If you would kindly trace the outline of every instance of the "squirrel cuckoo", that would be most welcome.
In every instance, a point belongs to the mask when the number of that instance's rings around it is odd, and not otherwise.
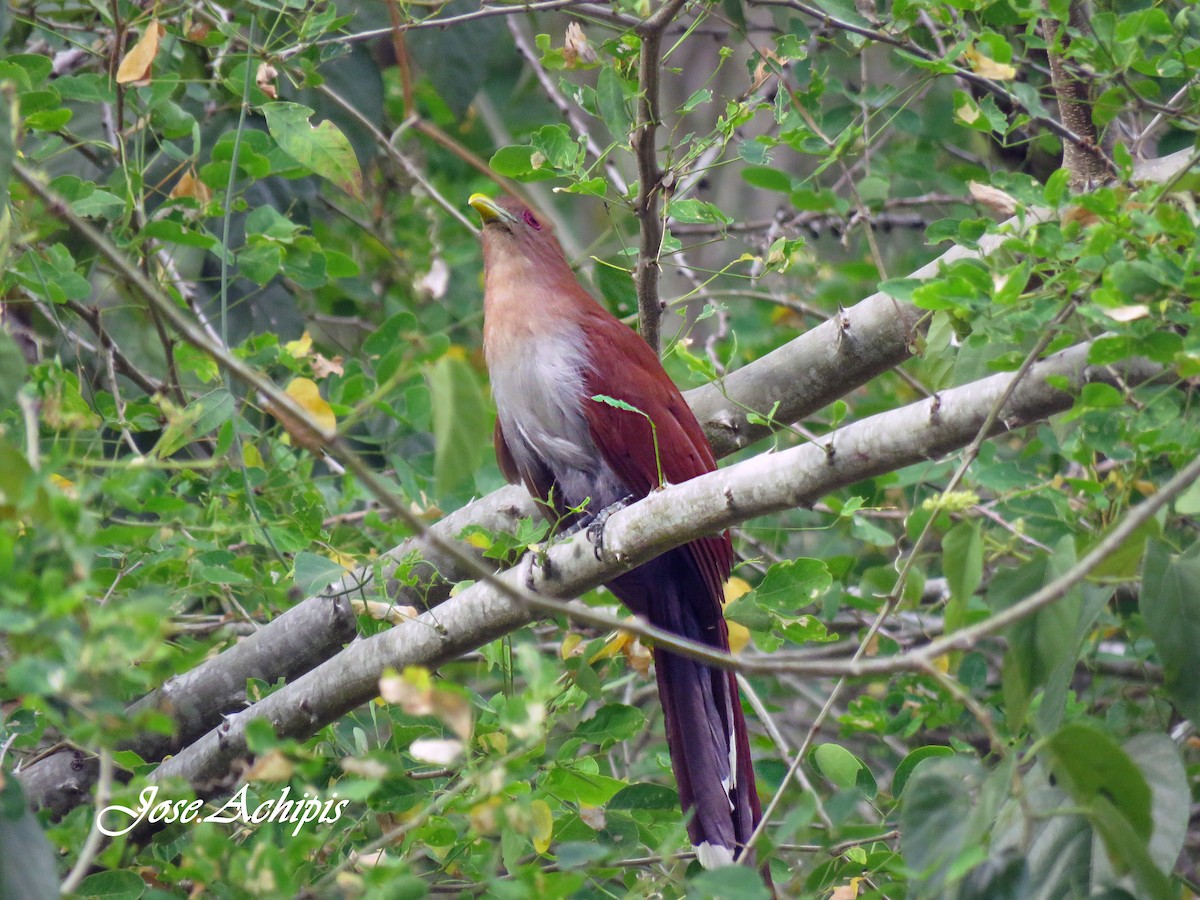
[[[553,521],[571,524],[593,516],[618,502],[645,497],[662,482],[679,483],[715,469],[715,457],[699,423],[649,346],[592,298],[573,274],[550,225],[514,199],[472,195],[468,202],[481,215],[484,268],[484,348],[498,414],[494,442],[499,465],[509,483],[523,483]],[[655,647],[653,654],[669,749],[691,840],[704,867],[733,863],[761,817],[745,724],[734,675]],[[728,533],[692,541],[612,580],[607,586],[632,612],[673,634],[722,650],[730,649],[722,611],[723,585],[732,568],[732,547]],[[594,399],[598,394],[626,402],[644,415]]]

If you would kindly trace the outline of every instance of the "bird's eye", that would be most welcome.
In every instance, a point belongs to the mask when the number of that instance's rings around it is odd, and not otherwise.
[[[523,214],[523,218],[526,224],[536,230],[541,230],[541,225],[534,215],[530,211],[526,210]]]

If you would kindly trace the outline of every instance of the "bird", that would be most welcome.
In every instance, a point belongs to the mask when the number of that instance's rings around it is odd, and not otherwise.
[[[700,424],[650,346],[600,304],[577,280],[554,233],[554,226],[517,199],[475,193],[467,200],[480,216],[484,277],[484,352],[497,412],[493,439],[499,468],[508,482],[525,486],[549,520],[563,527],[594,525],[611,508],[716,469],[715,456]],[[670,758],[690,839],[701,865],[709,869],[739,861],[762,815],[735,675],[656,646],[653,654]],[[729,651],[728,629],[722,611],[724,584],[732,570],[733,549],[726,531],[679,546],[611,580],[606,586],[629,610],[665,631],[721,651]]]

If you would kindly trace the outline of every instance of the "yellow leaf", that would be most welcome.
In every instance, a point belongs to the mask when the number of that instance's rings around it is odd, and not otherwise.
[[[482,835],[497,831],[497,818],[496,813],[502,802],[500,797],[494,796],[471,807],[468,813],[469,820],[474,830]]]
[[[335,432],[337,424],[336,417],[331,407],[320,395],[318,386],[310,378],[294,378],[286,387],[286,393],[302,408],[306,411],[320,430],[326,434]]]
[[[211,200],[211,189],[202,181],[196,177],[193,169],[189,168],[183,174],[172,189],[169,195],[171,199],[184,198],[189,198],[194,200],[202,206],[206,206]]]
[[[560,650],[561,658],[565,660],[581,652],[580,647],[582,640],[582,635],[575,632],[569,632],[563,640]]]
[[[252,444],[241,444],[241,460],[245,465],[247,469],[261,469],[266,473],[266,463],[263,462],[263,455],[258,452],[258,448]]]
[[[498,731],[479,736],[479,742],[480,746],[490,751],[500,755],[505,755],[508,751],[508,738],[506,733]]]
[[[166,32],[156,20],[152,20],[138,41],[122,60],[118,69],[116,80],[118,84],[132,84],[149,83],[152,65],[158,51],[160,38]]]
[[[352,611],[357,615],[367,615],[378,621],[386,621],[392,624],[399,624],[418,617],[419,613],[414,606],[401,606],[391,602],[371,601],[366,601],[359,599],[351,599]],[[383,678],[380,682],[381,690],[384,684]],[[385,678],[394,678],[399,676],[392,675]]]
[[[355,557],[345,554],[333,549],[329,549],[326,555],[332,560],[340,565],[348,571],[353,571],[357,566],[357,561]]]
[[[284,349],[294,358],[299,359],[308,356],[312,348],[313,341],[311,336],[307,330],[306,330],[300,339],[284,343]]]
[[[465,543],[477,549],[486,550],[490,548],[492,544],[491,539],[486,534],[479,532],[474,532],[465,537]]]
[[[632,641],[632,634],[622,630],[617,632],[607,643],[588,660],[589,663],[594,663],[600,660],[605,659],[613,658],[622,652],[626,645]]]
[[[533,823],[533,829],[532,838],[534,847],[537,853],[544,854],[549,848],[553,831],[553,819],[551,809],[545,801],[538,799],[531,802],[531,808]]]
[[[969,100],[955,109],[955,113],[965,124],[970,125],[979,119],[981,114],[977,106]]]
[[[989,209],[1003,216],[1010,216],[1014,214],[1017,208],[1017,201],[1010,195],[1003,191],[992,186],[973,181],[968,181],[968,188],[971,195],[974,199]]]
[[[258,468],[266,471],[266,466],[259,450],[254,444],[248,443],[244,443],[242,452],[244,465],[248,468]]]
[[[984,55],[972,47],[964,52],[964,56],[973,70],[981,76],[998,81],[1004,81],[1013,80],[1017,73],[1015,68],[1011,65],[997,62]]]
[[[741,578],[736,576],[732,576],[725,582],[724,589],[724,603],[728,604],[740,598],[751,590],[751,586],[748,582]]]
[[[73,499],[78,499],[78,489],[75,483],[56,473],[50,475],[50,481],[65,495]]]
[[[737,622],[727,621],[728,635],[730,648],[730,652],[735,655],[740,653],[750,642],[750,632],[746,627]]]
[[[247,780],[254,781],[281,782],[290,780],[294,771],[294,764],[277,749],[269,751],[264,755],[259,756],[246,775]]]

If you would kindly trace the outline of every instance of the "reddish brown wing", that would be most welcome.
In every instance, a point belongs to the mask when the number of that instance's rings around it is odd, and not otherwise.
[[[547,501],[554,492],[555,480],[548,470],[540,466],[531,471],[522,470],[517,464],[508,446],[500,420],[497,418],[494,430],[494,443],[498,466],[505,479],[511,484],[523,484],[531,495],[543,503],[543,510],[549,519],[554,520],[558,514],[551,515]]]
[[[659,466],[664,480],[675,485],[716,469],[715,457],[699,423],[651,349],[632,330],[599,309],[583,321],[592,362],[585,375],[584,411],[597,449],[635,497],[640,498],[659,486]],[[728,533],[691,542],[688,546],[714,599],[721,601],[723,584],[732,567],[732,548]],[[641,411],[645,416],[590,399],[597,394],[621,400]]]

